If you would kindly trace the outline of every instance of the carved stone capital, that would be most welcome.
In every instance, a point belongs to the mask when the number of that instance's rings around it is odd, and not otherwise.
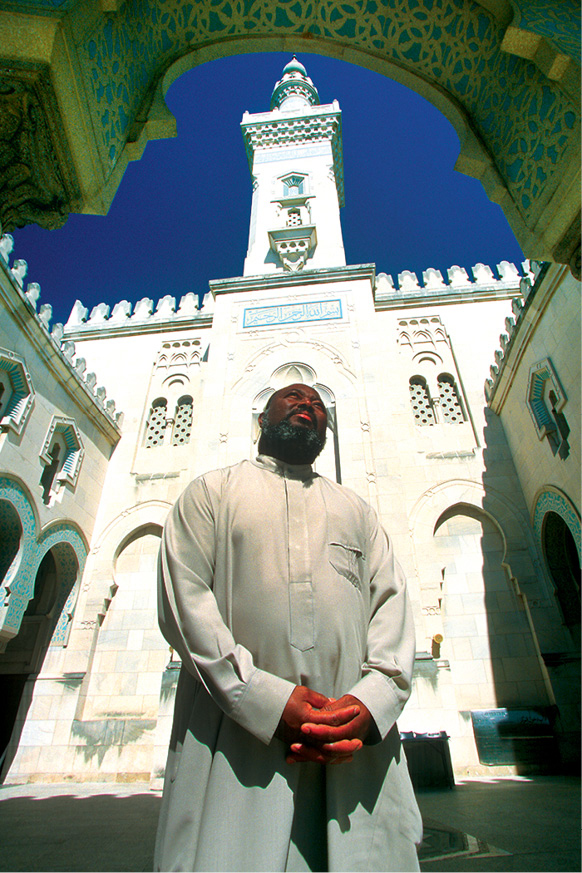
[[[567,264],[570,268],[575,278],[579,280],[582,278],[581,259],[581,226],[580,217],[577,216],[553,251],[554,257],[557,263]]]
[[[32,66],[25,68],[12,67],[0,73],[0,224],[6,232],[34,222],[47,229],[60,228],[67,220],[69,212],[79,208],[80,195],[67,141],[62,130],[58,108],[46,68]]]

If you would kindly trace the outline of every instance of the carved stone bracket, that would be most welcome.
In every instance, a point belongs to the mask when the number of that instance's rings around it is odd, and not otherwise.
[[[80,208],[80,193],[67,142],[59,120],[59,112],[47,69],[31,65],[26,68],[13,67],[4,70],[0,76],[0,223],[5,232],[34,222],[47,229],[60,228],[67,220],[69,212]]]
[[[270,247],[277,255],[285,270],[296,272],[302,270],[310,254],[317,244],[316,231],[315,226],[300,226],[269,231]]]

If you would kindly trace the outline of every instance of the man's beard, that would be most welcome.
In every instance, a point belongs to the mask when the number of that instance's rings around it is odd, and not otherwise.
[[[267,412],[263,418],[262,431],[262,439],[273,456],[292,464],[311,464],[321,452],[325,444],[325,438],[322,439],[316,430],[302,425],[294,425],[287,418],[276,424],[269,424]]]

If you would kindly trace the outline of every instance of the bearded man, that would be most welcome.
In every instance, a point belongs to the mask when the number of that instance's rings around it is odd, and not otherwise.
[[[327,415],[319,393],[309,386],[294,383],[274,393],[260,417],[259,458],[205,474],[191,483],[176,503],[165,526],[160,555],[160,628],[182,659],[156,847],[156,869],[199,871],[418,871],[416,844],[422,839],[420,818],[395,722],[409,695],[415,648],[413,624],[403,576],[373,509],[353,492],[315,473],[311,465],[325,444]]]

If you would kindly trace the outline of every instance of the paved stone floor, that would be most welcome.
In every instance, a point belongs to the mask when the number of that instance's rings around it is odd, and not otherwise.
[[[420,850],[422,871],[466,871],[537,871],[577,873],[581,870],[580,837],[580,780],[572,777],[545,777],[464,780],[454,788],[419,792],[418,797],[425,825],[425,838]],[[0,871],[150,871],[160,801],[160,792],[150,790],[147,784],[79,784],[0,786]]]

